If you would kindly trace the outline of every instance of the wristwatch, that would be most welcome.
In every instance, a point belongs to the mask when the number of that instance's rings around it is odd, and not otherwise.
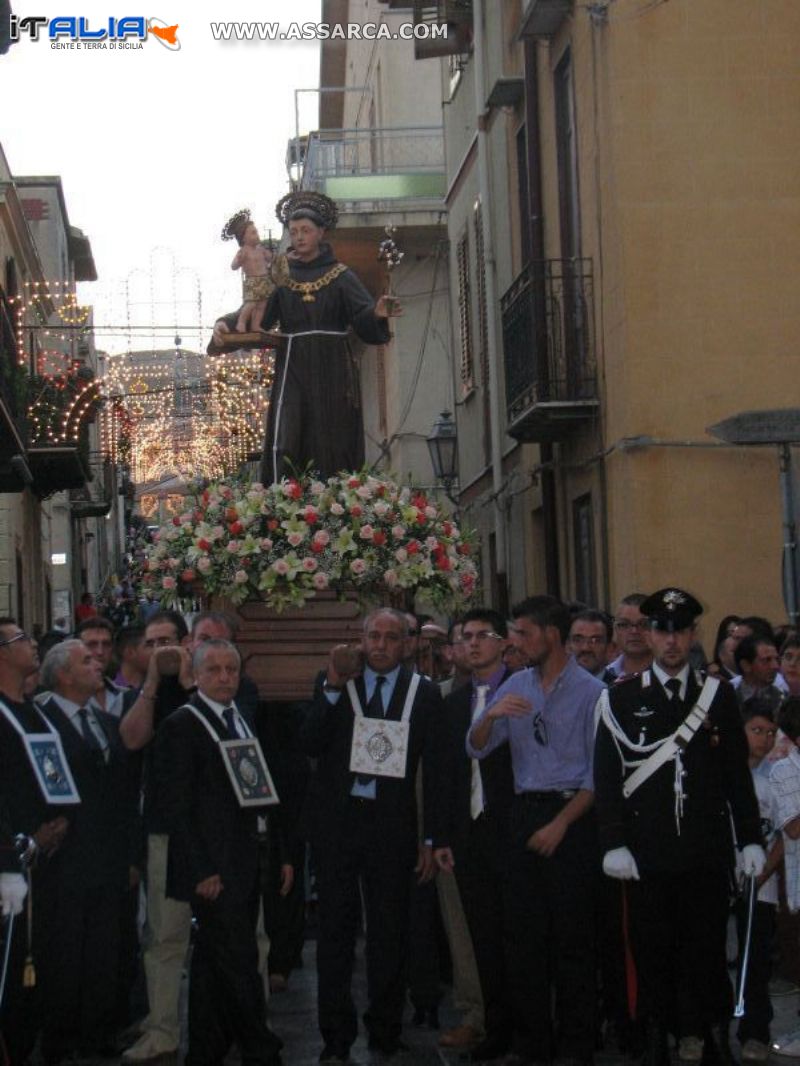
[[[336,686],[332,684],[326,680],[323,684],[323,692],[338,693],[342,691],[342,686]]]

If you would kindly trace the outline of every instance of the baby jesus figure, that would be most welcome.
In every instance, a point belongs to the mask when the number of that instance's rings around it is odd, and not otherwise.
[[[273,254],[269,245],[261,241],[257,228],[250,218],[250,212],[245,210],[239,212],[229,220],[222,232],[222,239],[236,238],[239,248],[231,264],[233,270],[241,269],[243,274],[243,305],[240,310],[235,328],[236,332],[259,331],[268,300],[275,288],[271,273]]]

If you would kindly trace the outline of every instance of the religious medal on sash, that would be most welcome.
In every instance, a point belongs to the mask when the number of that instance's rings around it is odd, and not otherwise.
[[[248,807],[277,805],[280,801],[258,739],[252,736],[242,739],[221,739],[201,712],[191,704],[186,704],[183,709],[190,711],[204,727],[213,741],[217,745],[239,806]]]
[[[348,682],[347,688],[354,714],[353,731],[349,767],[350,771],[363,775],[381,777],[404,778],[406,773],[410,726],[409,721],[411,710],[419,683],[419,675],[415,674],[411,679],[400,721],[365,717],[353,680]]]
[[[220,741],[220,749],[225,766],[240,806],[245,807],[274,805],[280,802],[258,740],[254,738],[245,739]]]
[[[47,803],[56,805],[79,804],[81,800],[71,773],[63,748],[60,735],[55,732],[38,734],[25,734],[22,739],[30,762],[44,799]]]

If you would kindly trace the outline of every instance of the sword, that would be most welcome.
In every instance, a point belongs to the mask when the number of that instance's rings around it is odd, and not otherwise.
[[[744,950],[742,954],[739,978],[739,989],[733,1016],[737,1018],[743,1017],[745,1012],[745,1004],[744,1006],[746,980],[749,960],[755,905],[757,894],[756,877],[753,873],[749,878],[748,895],[748,914]]]

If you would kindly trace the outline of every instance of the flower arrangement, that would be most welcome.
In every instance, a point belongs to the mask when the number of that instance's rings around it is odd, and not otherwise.
[[[365,471],[318,480],[312,473],[285,479],[268,487],[242,478],[197,485],[186,499],[186,510],[156,533],[146,561],[145,580],[166,606],[177,601],[190,583],[200,578],[208,595],[222,594],[236,605],[256,596],[276,610],[301,606],[319,591],[354,589],[364,600],[385,600],[388,593],[404,590],[423,593],[433,606],[446,609],[468,600],[475,591],[477,575],[471,544],[450,516],[422,492]]]

